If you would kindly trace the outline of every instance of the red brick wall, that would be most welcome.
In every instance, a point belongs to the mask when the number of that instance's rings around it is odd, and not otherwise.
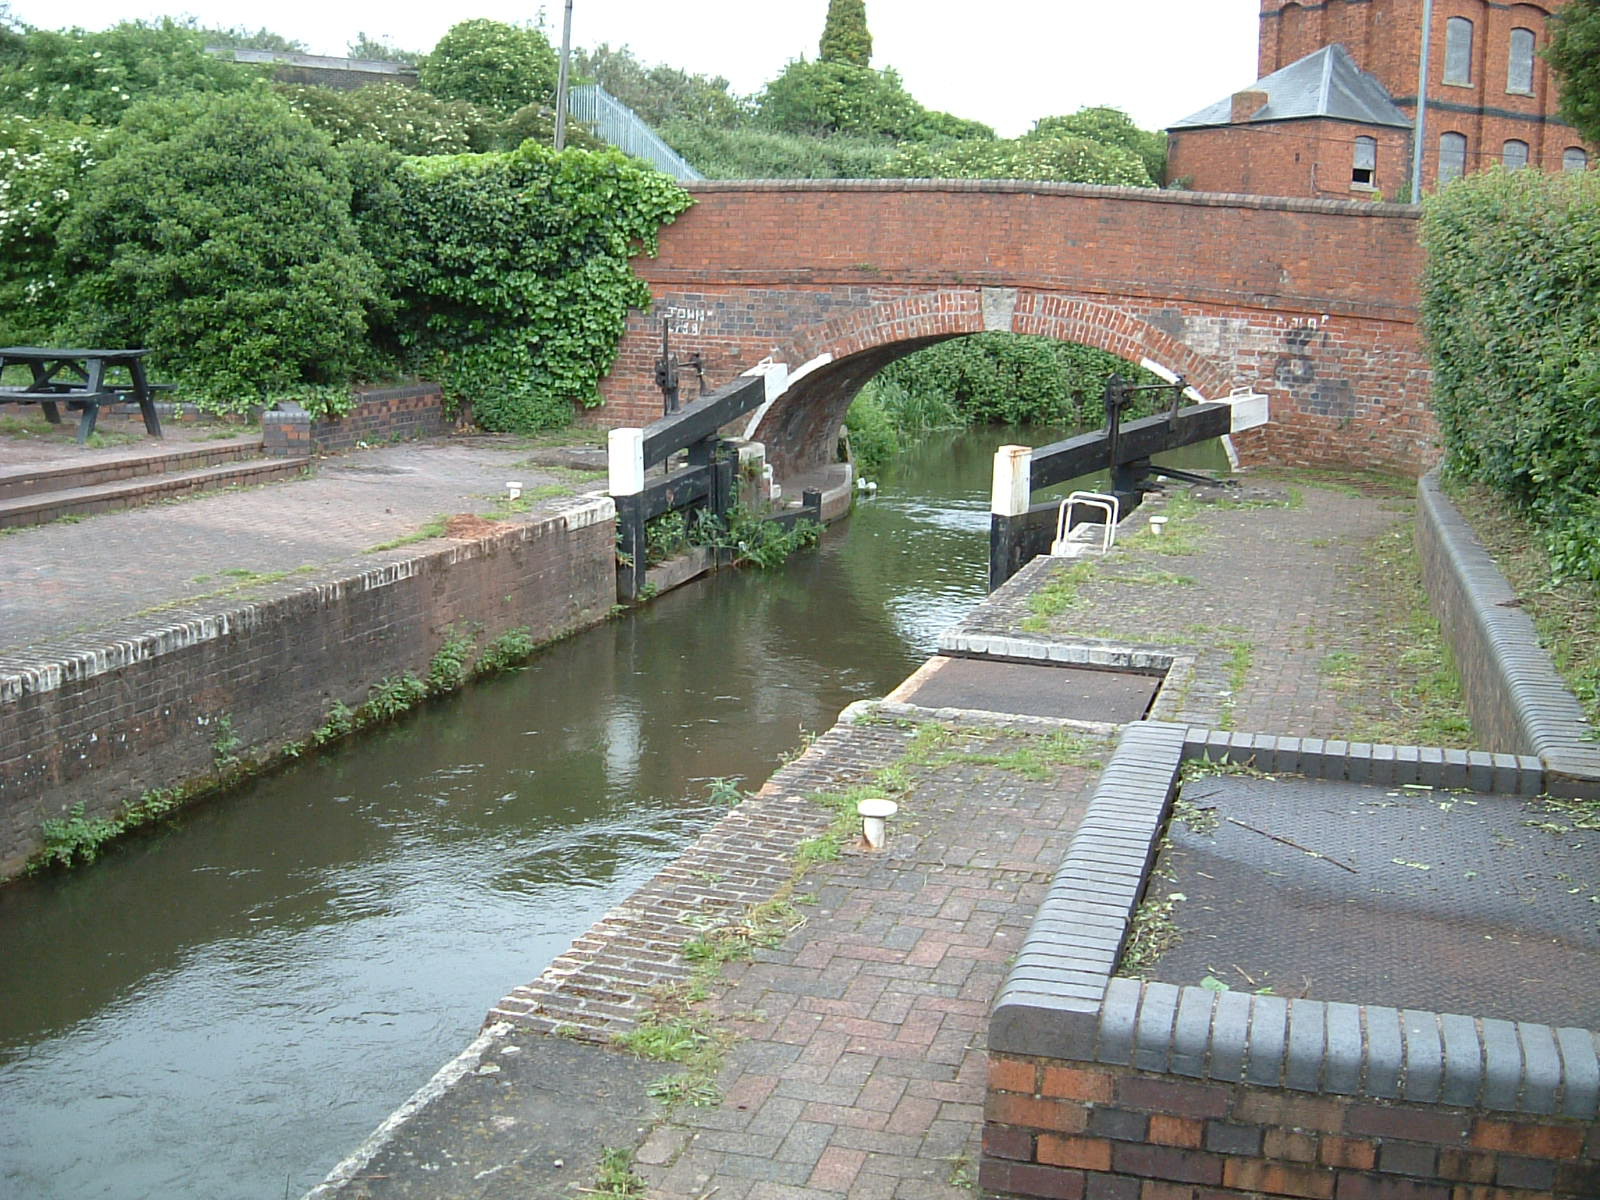
[[[1529,143],[1531,165],[1548,170],[1560,169],[1565,148],[1584,145],[1573,129],[1558,120],[1559,96],[1556,78],[1536,52],[1530,96],[1506,91],[1511,31],[1519,27],[1535,31],[1537,50],[1548,44],[1549,14],[1560,10],[1561,2],[1505,4],[1488,0],[1435,0],[1427,93],[1430,106],[1423,167],[1425,186],[1436,181],[1439,137],[1444,132],[1461,132],[1468,140],[1468,170],[1486,169],[1501,162],[1504,143],[1511,138]],[[1379,79],[1408,118],[1415,113],[1421,46],[1422,0],[1320,0],[1312,4],[1289,0],[1262,0],[1258,74],[1267,75],[1331,43],[1344,44],[1360,67]],[[1474,22],[1471,85],[1444,84],[1447,23],[1455,16]],[[1214,173],[1196,174],[1196,186],[1284,195],[1320,195],[1304,188],[1270,192],[1250,184],[1216,181]],[[1277,138],[1271,126],[1258,135],[1267,144],[1257,155],[1265,155]],[[1396,185],[1381,184],[1392,196]],[[1409,169],[1409,142],[1404,152]]]
[[[1304,120],[1180,130],[1169,134],[1169,178],[1196,190],[1363,201],[1395,197],[1408,181],[1411,170],[1411,135],[1407,130],[1362,126],[1331,120]],[[1377,141],[1377,168],[1372,187],[1352,183],[1356,137],[1369,135]]]
[[[647,423],[661,412],[652,374],[663,313],[673,321],[675,351],[705,356],[709,386],[722,385],[770,354],[796,368],[826,353],[835,359],[780,399],[758,429],[781,476],[832,454],[831,433],[859,384],[893,358],[936,340],[993,327],[1083,341],[1135,359],[1145,354],[1191,376],[1208,396],[1242,385],[1260,386],[1272,396],[1275,426],[1245,440],[1247,449],[1303,462],[1355,463],[1419,472],[1435,460],[1427,374],[1415,324],[1421,261],[1414,210],[1368,204],[1299,201],[1054,184],[798,181],[694,184],[695,206],[663,233],[660,256],[635,263],[657,297],[653,312],[633,315],[594,421],[609,426]]]
[[[987,1195],[1070,1200],[1220,1200],[1251,1197],[1289,1197],[1311,1200],[1589,1200],[1600,1194],[1600,1132],[1585,1122],[1554,1117],[1518,1118],[1443,1106],[1408,1104],[1189,1080],[1118,1068],[991,1054],[981,1184]]]

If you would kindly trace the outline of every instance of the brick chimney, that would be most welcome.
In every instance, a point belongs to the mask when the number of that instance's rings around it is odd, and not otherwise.
[[[1251,90],[1236,92],[1232,97],[1230,122],[1237,123],[1248,121],[1252,116],[1266,106],[1270,98],[1267,92]]]

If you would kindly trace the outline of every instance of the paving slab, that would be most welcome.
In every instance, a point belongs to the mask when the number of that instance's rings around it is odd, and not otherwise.
[[[401,443],[319,459],[312,477],[11,531],[0,537],[0,650],[10,650],[79,632],[177,602],[225,593],[230,599],[247,598],[251,579],[345,564],[364,569],[363,555],[374,547],[410,535],[443,515],[492,512],[511,479],[522,483],[531,511],[506,518],[523,521],[538,512],[538,497],[604,487],[604,480],[569,470],[534,466],[529,441],[502,434]]]

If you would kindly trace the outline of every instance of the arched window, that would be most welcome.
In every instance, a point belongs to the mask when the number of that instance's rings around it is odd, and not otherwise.
[[[1527,166],[1529,159],[1529,147],[1527,143],[1516,139],[1505,141],[1503,148],[1502,163],[1508,169],[1519,169]]]
[[[1474,25],[1471,20],[1460,17],[1452,17],[1447,21],[1446,34],[1445,68],[1443,82],[1447,84],[1471,85]]]
[[[1375,137],[1359,136],[1355,139],[1352,174],[1352,185],[1360,187],[1375,187],[1377,144]]]
[[[1588,155],[1584,149],[1577,147],[1569,147],[1563,152],[1562,161],[1563,169],[1569,171],[1582,171],[1588,167]]]
[[[1466,171],[1467,140],[1465,135],[1455,132],[1446,132],[1441,135],[1439,145],[1439,157],[1438,182],[1442,184],[1461,177]]]
[[[1511,31],[1506,91],[1511,93],[1532,95],[1533,89],[1535,35],[1532,30],[1518,27]]]

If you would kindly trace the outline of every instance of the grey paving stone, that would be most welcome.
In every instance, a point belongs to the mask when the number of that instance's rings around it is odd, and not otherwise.
[[[1253,996],[1245,1076],[1246,1082],[1271,1087],[1281,1086],[1288,1033],[1288,1003],[1281,997]]]
[[[1283,1080],[1283,1086],[1292,1090],[1314,1092],[1319,1089],[1325,1056],[1327,1028],[1327,1005],[1320,1001],[1300,999],[1289,1002],[1289,1033]]]
[[[1111,1065],[1131,1065],[1134,1051],[1138,1011],[1143,992],[1139,981],[1115,976],[1108,985],[1101,1012],[1098,1046],[1095,1055],[1097,1061]]]
[[[1352,1095],[1359,1093],[1362,1085],[1363,1044],[1360,1008],[1351,1004],[1331,1002],[1326,1005],[1326,1039],[1323,1089],[1335,1094]]]
[[[1561,1059],[1553,1031],[1548,1026],[1518,1022],[1516,1029],[1523,1059],[1523,1082],[1518,1111],[1539,1114],[1552,1114],[1558,1111],[1560,1086],[1562,1078]]]
[[[1144,987],[1144,994],[1139,1013],[1133,1062],[1134,1066],[1142,1070],[1161,1072],[1167,1069],[1170,1058],[1173,1028],[1180,990],[1172,985],[1160,983],[1147,983]]]
[[[1399,1011],[1388,1007],[1374,1006],[1365,1009],[1366,1047],[1365,1091],[1369,1095],[1386,1099],[1398,1098],[1405,1067],[1405,1045],[1402,1037]]]
[[[1405,1043],[1405,1079],[1401,1094],[1404,1100],[1431,1103],[1439,1102],[1442,1090],[1444,1067],[1444,1056],[1437,1014],[1415,1010],[1403,1010],[1401,1014],[1402,1033]]]
[[[1483,1083],[1483,1047],[1473,1018],[1458,1014],[1442,1014],[1439,1022],[1444,1044],[1444,1077],[1441,1092],[1441,1102],[1469,1107],[1477,1102]]]
[[[1555,1033],[1563,1065],[1564,1087],[1559,1111],[1561,1115],[1589,1119],[1600,1113],[1600,1056],[1597,1052],[1594,1035],[1590,1031],[1563,1027]]]
[[[1517,1111],[1524,1073],[1521,1046],[1515,1023],[1502,1020],[1484,1019],[1481,1024],[1484,1059],[1484,1080],[1481,1103],[1486,1107],[1506,1111]]]
[[[1248,1037],[1251,1009],[1251,998],[1248,994],[1229,990],[1219,994],[1213,1017],[1211,1047],[1208,1075],[1212,1078],[1227,1082],[1236,1082],[1242,1077]]]
[[[1181,989],[1178,1012],[1174,1030],[1169,1070],[1178,1075],[1200,1078],[1205,1075],[1212,1020],[1217,993],[1201,987],[1190,986]]]

